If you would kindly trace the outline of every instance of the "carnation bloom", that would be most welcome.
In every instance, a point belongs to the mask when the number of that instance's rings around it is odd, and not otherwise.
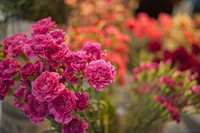
[[[101,52],[101,45],[97,43],[91,43],[89,42],[87,43],[83,46],[82,51],[85,51],[87,56],[88,56],[88,60],[90,61],[97,60],[101,59],[103,56],[106,56],[106,51],[105,50]]]
[[[46,71],[42,73],[36,80],[32,82],[32,92],[36,99],[40,101],[50,101],[54,99],[54,98],[58,96],[61,91],[64,90],[65,86],[61,83],[59,83],[59,81],[61,78],[61,77],[58,73],[52,72],[48,72]]]
[[[78,118],[73,118],[69,123],[65,124],[63,124],[62,129],[62,133],[86,133],[85,129],[89,128],[88,127],[88,124],[85,122],[80,121]]]
[[[29,117],[31,122],[35,124],[38,124],[44,120],[47,114],[49,114],[48,107],[48,105],[46,101],[43,102],[41,101],[36,100],[34,96],[33,95],[29,95],[31,96],[28,96],[28,103],[27,101],[23,108],[24,112],[25,115]]]
[[[77,93],[75,93],[75,94],[78,99],[76,102],[77,106],[77,110],[78,109],[82,111],[88,107],[89,103],[88,104],[89,94],[87,93],[80,94],[79,92]]]
[[[78,78],[72,73],[68,74],[67,70],[66,70],[62,73],[63,77],[67,78],[65,79],[70,81],[69,82],[73,84],[77,84],[78,82]]]
[[[35,70],[35,69],[34,65],[30,62],[29,62],[21,68],[20,71],[22,75],[22,79],[27,83],[29,84],[30,81],[27,79],[29,76],[33,76],[33,74]]]
[[[35,66],[35,72],[38,74],[36,75],[40,75],[40,73],[44,72],[46,69],[44,63],[42,59],[38,59],[35,63],[34,68]]]
[[[46,50],[47,46],[50,44],[55,43],[55,42],[51,36],[49,35],[37,35],[33,37],[30,41],[30,43],[25,45],[24,48],[24,52],[28,58],[33,59],[38,55],[44,58],[45,56],[44,57]]]
[[[56,44],[60,44],[65,41],[66,37],[65,39],[65,35],[66,33],[62,31],[64,30],[57,29],[55,30],[50,32],[50,34],[56,42]]]
[[[68,54],[64,57],[63,62],[66,66],[66,74],[69,74],[73,72],[74,71],[81,73],[82,70],[85,69],[86,64],[87,60],[86,55],[85,57],[85,52],[81,51],[77,52],[68,52]]]
[[[53,22],[51,21],[51,17],[47,17],[49,18],[45,18],[40,20],[35,24],[32,25],[30,31],[31,35],[34,36],[40,34],[47,34],[48,32],[56,27],[55,22]]]
[[[4,49],[7,50],[9,51],[7,52],[14,54],[11,56],[16,57],[23,51],[24,45],[29,43],[29,39],[27,35],[22,33],[19,33],[17,34],[7,38],[3,41]]]
[[[49,105],[49,108],[50,114],[51,112],[54,116],[56,121],[62,123],[67,123],[71,121],[72,119],[72,117],[71,112],[75,109],[76,105],[76,102],[77,98],[72,92],[65,89],[61,92],[58,94],[60,95],[55,98],[55,99],[51,101]]]
[[[10,86],[14,83],[13,80],[0,80],[0,100],[4,100],[4,99],[8,93],[10,89]]]
[[[58,62],[61,62],[62,61],[64,57],[67,53],[69,50],[67,46],[68,45],[66,45],[63,43],[59,45],[55,44],[51,44],[48,46],[47,46],[45,54],[45,57],[48,63],[51,64],[54,69],[57,69]]]
[[[108,84],[113,82],[115,81],[115,77],[116,71],[115,71],[113,66],[109,63],[111,62],[106,62],[105,60],[101,59],[99,60],[90,62],[90,63],[86,68],[84,74],[88,83],[93,87],[97,89],[99,91],[103,91],[101,90],[105,89]]]
[[[12,80],[12,78],[18,71],[17,64],[14,60],[13,58],[9,58],[7,59],[3,59],[2,63],[1,61],[0,64],[0,80]]]

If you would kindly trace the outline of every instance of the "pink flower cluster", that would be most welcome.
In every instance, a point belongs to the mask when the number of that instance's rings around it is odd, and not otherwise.
[[[0,100],[3,100],[8,93],[11,85],[13,86],[14,80],[20,80],[20,88],[15,91],[13,95],[15,96],[14,103],[17,107],[23,109],[25,115],[29,117],[31,122],[37,124],[43,121],[47,116],[53,119],[58,123],[63,123],[63,133],[85,133],[85,129],[88,127],[86,122],[83,122],[74,117],[74,113],[83,112],[88,106],[90,104],[89,99],[89,93],[78,90],[80,88],[70,88],[70,85],[77,84],[79,80],[85,80],[93,87],[100,92],[111,83],[115,81],[115,75],[116,73],[113,66],[101,58],[106,55],[106,51],[101,51],[101,44],[87,42],[80,51],[74,52],[70,51],[65,42],[66,38],[65,35],[66,33],[58,29],[54,30],[55,26],[50,17],[39,21],[35,24],[31,26],[31,33],[33,37],[30,40],[24,33],[17,34],[4,40],[4,49],[11,53],[10,57],[8,59],[4,59],[0,64]],[[25,61],[29,60],[27,63],[20,68],[14,60],[14,58],[18,56],[22,57]],[[36,58],[36,62],[33,64],[30,60]]]
[[[0,100],[3,100],[8,93],[10,89],[10,87],[14,84],[14,80],[13,77],[19,70],[17,64],[12,57],[11,57],[7,59],[3,59],[2,63],[1,61],[0,64]]]
[[[100,22],[99,25],[94,25],[83,27],[71,28],[68,30],[72,33],[69,39],[70,43],[69,47],[72,49],[77,50],[82,48],[82,51],[89,51],[85,53],[87,55],[91,54],[91,59],[90,57],[89,61],[93,60],[97,60],[103,57],[106,61],[110,61],[111,63],[115,65],[117,73],[117,81],[119,81],[121,85],[125,84],[126,80],[125,79],[127,72],[127,66],[129,62],[129,58],[128,56],[129,50],[129,46],[128,46],[131,40],[130,39],[127,35],[122,33],[115,25],[108,25],[103,27],[102,26]],[[106,57],[105,54],[106,56],[106,51],[100,51],[101,48],[108,49],[106,50],[110,51]],[[92,42],[96,44],[97,45],[92,45],[86,42]],[[102,44],[102,45],[97,44],[94,42],[98,42]],[[101,27],[103,28],[99,28],[99,27]]]

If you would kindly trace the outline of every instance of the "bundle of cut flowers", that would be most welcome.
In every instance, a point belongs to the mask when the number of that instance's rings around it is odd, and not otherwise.
[[[104,90],[108,85],[115,81],[115,76],[116,72],[110,62],[106,62],[102,57],[106,56],[106,51],[101,51],[101,45],[97,43],[93,43],[87,42],[80,51],[72,52],[65,43],[66,38],[65,34],[66,33],[59,29],[55,29],[55,22],[52,22],[50,17],[41,20],[31,26],[30,33],[31,31],[32,38],[28,38],[27,34],[20,33],[7,38],[3,41],[4,51],[7,51],[8,57],[4,59],[0,63],[0,100],[4,100],[7,95],[14,96],[14,105],[23,110],[25,115],[29,117],[31,122],[37,124],[41,123],[46,117],[51,123],[52,128],[55,132],[70,133],[85,133],[87,128],[91,132],[101,132],[104,119],[100,116],[102,113],[101,108],[106,108],[107,101],[101,101],[100,96],[100,92]],[[16,88],[18,82],[21,86],[16,89]]]
[[[130,40],[129,36],[120,32],[118,28],[114,25],[110,25],[104,26],[100,24],[96,25],[93,25],[85,27],[69,28],[69,32],[70,38],[68,43],[69,48],[76,50],[81,48],[86,42],[98,42],[102,44],[102,48],[104,48],[108,50],[108,55],[103,58],[108,61],[108,60],[113,64],[115,65],[117,73],[117,81],[119,81],[121,85],[125,84],[125,79],[127,70],[127,66],[129,59],[128,60],[129,46]],[[100,49],[100,45],[99,44],[98,49]]]
[[[199,75],[196,73],[192,74],[191,71],[179,71],[177,67],[171,68],[171,60],[166,62],[161,62],[158,64],[153,62],[147,63],[141,63],[139,67],[135,67],[133,70],[133,75],[132,77],[133,85],[130,103],[129,110],[127,116],[125,125],[125,129],[127,132],[144,133],[150,130],[153,126],[158,125],[170,119],[174,120],[178,123],[181,121],[180,116],[184,113],[193,113],[187,111],[187,107],[194,107],[194,112],[199,111],[200,107],[200,88],[195,79]]]

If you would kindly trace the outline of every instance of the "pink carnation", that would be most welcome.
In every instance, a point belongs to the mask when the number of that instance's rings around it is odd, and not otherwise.
[[[76,102],[77,98],[72,92],[65,89],[66,90],[64,90],[58,94],[60,94],[60,95],[50,102],[49,106],[49,110],[54,116],[56,121],[62,123],[60,122],[66,123],[70,122],[72,119],[72,117],[71,112],[75,109],[76,105]]]
[[[46,35],[37,35],[35,36],[30,40],[30,44],[25,45],[24,48],[24,52],[28,58],[33,59],[38,55],[44,58],[45,56],[44,57],[46,50],[47,46],[50,44],[55,43],[53,39],[50,35],[44,36]]]
[[[85,52],[81,51],[79,52],[68,52],[67,56],[64,57],[63,62],[66,66],[66,74],[69,74],[73,72],[74,71],[81,73],[82,70],[85,69],[86,64],[87,60],[86,55],[85,57]]]
[[[28,102],[24,105],[23,110],[24,110],[24,114],[29,117],[31,122],[35,124],[38,124],[44,120],[47,114],[49,114],[48,107],[48,106],[47,102],[44,102],[36,100],[34,96],[33,95],[29,95],[31,96],[28,96]]]
[[[88,124],[85,122],[80,121],[78,118],[73,118],[69,123],[65,124],[63,124],[62,129],[62,133],[86,133],[85,129],[89,128],[88,127]]]
[[[67,46],[63,43],[60,45],[52,44],[48,46],[45,53],[45,57],[48,63],[51,64],[54,69],[58,69],[57,68],[58,63],[62,61],[64,57],[67,53],[69,50]]]
[[[103,56],[106,56],[106,50],[101,52],[101,45],[97,43],[91,43],[89,42],[87,43],[83,46],[82,51],[85,51],[87,56],[88,56],[88,60],[90,61],[97,60],[101,59]]]
[[[14,60],[13,58],[9,58],[7,59],[3,59],[2,63],[1,61],[0,64],[0,80],[12,80],[12,78],[18,71],[17,64]]]
[[[16,57],[23,51],[24,45],[29,43],[29,39],[27,35],[22,33],[19,33],[17,34],[7,38],[3,41],[4,49],[7,50],[9,51],[7,52],[14,54],[11,56]]]
[[[4,99],[8,93],[10,89],[10,86],[14,83],[13,80],[0,80],[0,100],[4,100]]]
[[[63,77],[65,77],[66,80],[70,80],[68,81],[73,84],[77,84],[78,82],[78,78],[72,73],[68,74],[67,71],[65,71],[62,73]]]
[[[30,31],[31,35],[34,36],[40,34],[44,34],[44,35],[48,33],[48,32],[56,27],[55,22],[53,22],[51,21],[51,17],[47,17],[49,18],[45,18],[40,20],[35,24],[32,25]]]
[[[36,80],[32,82],[32,92],[36,99],[40,101],[50,101],[54,99],[54,98],[58,96],[61,91],[64,90],[65,86],[61,83],[59,83],[59,81],[61,78],[61,77],[58,73],[52,72],[48,72],[46,71],[42,73]]]
[[[33,74],[35,70],[35,69],[34,65],[30,62],[29,62],[21,68],[20,71],[22,75],[22,78],[28,85],[30,81],[27,79],[29,76],[33,76]]]
[[[40,73],[44,72],[46,69],[44,63],[42,59],[38,59],[35,63],[34,68],[35,66],[35,72],[38,74],[36,75],[40,75]]]
[[[55,38],[56,44],[60,44],[65,41],[66,37],[65,39],[65,35],[66,33],[62,31],[64,30],[57,29],[55,30],[50,32],[50,34],[53,38],[54,40]]]
[[[89,98],[89,94],[87,93],[80,94],[79,92],[74,94],[77,96],[78,100],[76,101],[77,107],[77,109],[81,110],[81,111],[87,108],[89,104],[88,102]]]
[[[115,77],[116,71],[115,71],[113,66],[109,63],[111,62],[106,62],[105,60],[101,59],[99,60],[90,62],[90,63],[86,68],[84,73],[87,78],[86,79],[89,84],[93,87],[97,89],[99,91],[103,91],[101,90],[105,89],[108,84],[113,82],[115,81]]]
[[[160,83],[161,85],[165,83],[167,85],[170,87],[173,87],[175,83],[174,83],[173,79],[171,79],[167,77],[160,77]]]

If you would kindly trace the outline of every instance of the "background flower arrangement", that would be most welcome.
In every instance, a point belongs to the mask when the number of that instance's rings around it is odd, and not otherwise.
[[[50,17],[41,20],[31,26],[31,34],[33,38],[29,39],[26,34],[20,33],[5,39],[3,42],[4,50],[8,52],[8,58],[3,60],[0,64],[1,71],[0,72],[1,83],[0,99],[3,100],[8,95],[12,95],[15,97],[14,102],[15,106],[22,109],[25,115],[29,117],[32,123],[38,124],[46,118],[50,121],[54,131],[63,133],[76,132],[84,133],[86,129],[97,132],[102,132],[104,125],[104,118],[100,117],[101,113],[110,117],[110,114],[112,106],[110,102],[105,100],[106,96],[102,94],[103,100],[100,99],[100,91],[104,90],[108,85],[115,81],[115,72],[114,68],[110,63],[101,58],[106,55],[106,51],[101,51],[100,44],[87,42],[80,51],[74,52],[70,51],[64,42],[66,39],[65,34],[66,33],[59,29],[53,29],[56,27],[55,22],[52,22]],[[16,86],[18,80],[20,83],[20,87],[15,90],[12,86]],[[24,65],[17,60],[22,57],[26,64]],[[89,103],[92,106],[88,107]]]

